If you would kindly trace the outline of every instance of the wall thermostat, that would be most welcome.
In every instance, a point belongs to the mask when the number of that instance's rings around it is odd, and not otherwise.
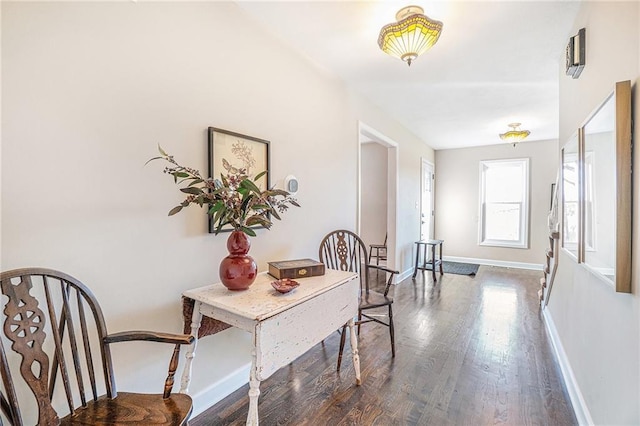
[[[284,186],[286,191],[290,193],[292,195],[296,195],[298,191],[299,187],[299,183],[297,178],[293,175],[289,175],[285,178],[284,182]]]

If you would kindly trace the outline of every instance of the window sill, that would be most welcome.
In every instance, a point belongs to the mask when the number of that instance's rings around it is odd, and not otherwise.
[[[511,242],[505,241],[491,240],[487,240],[479,243],[480,246],[493,247],[511,248],[520,249],[529,249],[528,244],[524,243]]]

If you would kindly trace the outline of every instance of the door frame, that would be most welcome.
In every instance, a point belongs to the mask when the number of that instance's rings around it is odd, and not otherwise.
[[[361,178],[361,147],[363,142],[375,142],[387,148],[387,230],[388,234],[387,241],[387,267],[394,270],[399,263],[397,257],[397,212],[399,156],[398,149],[398,144],[392,139],[386,136],[365,123],[358,121],[358,136],[357,193],[356,232],[360,235],[361,225],[361,217],[362,213],[361,208],[362,185]]]

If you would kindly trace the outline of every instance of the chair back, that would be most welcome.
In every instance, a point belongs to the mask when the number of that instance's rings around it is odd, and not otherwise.
[[[75,411],[79,406],[85,406],[88,398],[97,400],[98,396],[106,392],[108,399],[117,396],[109,346],[105,341],[107,332],[101,308],[91,291],[75,278],[61,272],[42,268],[27,268],[0,273],[0,282],[2,294],[4,336],[0,341],[0,371],[4,390],[0,394],[0,407],[11,425],[33,424],[31,420],[22,419],[24,414],[34,415],[37,406],[37,418],[32,420],[40,425],[59,425],[60,418]],[[14,352],[6,351],[4,341],[9,341]],[[31,393],[36,400],[28,400]],[[19,394],[22,410],[17,402]]]
[[[326,267],[330,269],[354,272],[359,274],[360,280],[361,290],[369,294],[369,267],[366,246],[359,236],[352,232],[347,230],[337,230],[330,233],[324,237],[320,245],[319,252],[319,259]]]

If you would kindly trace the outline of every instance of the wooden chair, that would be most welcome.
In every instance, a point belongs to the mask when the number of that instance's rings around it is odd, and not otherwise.
[[[383,244],[371,244],[369,247],[369,263],[371,263],[372,257],[376,258],[376,265],[379,265],[379,260],[387,261],[387,241],[388,235],[386,232]],[[375,255],[373,252],[375,249]]]
[[[188,335],[135,331],[108,334],[101,309],[93,293],[78,280],[64,273],[44,268],[27,268],[0,273],[0,283],[3,296],[3,330],[14,352],[6,352],[0,339],[0,371],[4,390],[0,395],[0,407],[5,417],[11,425],[35,424],[42,425],[186,425],[192,410],[192,399],[186,394],[171,394],[181,344],[192,344],[193,338]],[[135,340],[168,343],[175,345],[169,365],[169,372],[164,384],[164,392],[159,394],[118,393],[113,372],[110,344]]]
[[[369,264],[366,247],[363,241],[353,232],[346,230],[336,230],[325,236],[320,245],[319,252],[319,260],[324,263],[327,268],[331,269],[355,272],[359,274],[361,288],[359,302],[358,319],[355,323],[358,327],[358,335],[360,331],[360,325],[369,322],[375,322],[389,327],[392,357],[395,357],[395,349],[393,315],[392,308],[393,298],[388,295],[394,276],[399,272],[383,267]],[[382,294],[370,289],[370,269],[384,272],[390,274]],[[369,310],[388,306],[387,323],[381,320]],[[346,324],[342,329],[337,368],[339,371],[345,342]]]

